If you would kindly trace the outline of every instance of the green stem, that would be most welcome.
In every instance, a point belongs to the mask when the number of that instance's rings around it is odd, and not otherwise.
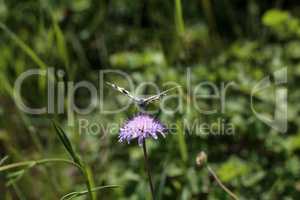
[[[152,199],[153,200],[155,200],[154,189],[151,175],[149,163],[147,151],[146,145],[146,141],[144,139],[143,144],[144,159],[145,161],[145,169],[148,175],[149,185],[151,191]]]
[[[184,30],[185,28],[183,16],[182,9],[182,5],[181,0],[175,0],[175,23],[177,32],[179,36],[182,36],[184,34]]]
[[[89,177],[89,174],[86,167],[82,164],[80,164],[80,165],[72,161],[64,159],[43,159],[39,160],[29,161],[19,162],[7,165],[0,167],[0,172],[16,168],[23,167],[33,167],[37,165],[40,165],[48,163],[63,163],[70,164],[76,167],[81,171],[85,178],[86,182],[86,184],[90,198],[91,200],[95,200],[95,199],[92,193],[92,185],[91,181]]]
[[[15,168],[21,167],[28,166],[32,167],[36,165],[40,165],[48,163],[63,163],[70,164],[76,167],[82,171],[82,167],[77,164],[74,162],[69,160],[63,159],[40,159],[42,160],[29,161],[19,162],[7,165],[0,167],[0,172],[2,171],[9,170]]]
[[[87,188],[89,197],[91,200],[95,200],[95,198],[92,191],[92,186],[93,184],[91,178],[90,179],[88,168],[86,166],[82,166],[85,168],[82,170],[83,175],[84,175]]]

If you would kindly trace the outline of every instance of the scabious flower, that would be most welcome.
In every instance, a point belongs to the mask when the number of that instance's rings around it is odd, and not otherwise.
[[[137,139],[138,140],[138,144],[141,146],[145,139],[152,137],[152,138],[157,139],[159,134],[160,134],[164,137],[167,130],[163,124],[149,115],[145,114],[139,114],[126,122],[120,130],[119,138],[119,142],[122,142],[127,141],[129,144],[131,140]]]

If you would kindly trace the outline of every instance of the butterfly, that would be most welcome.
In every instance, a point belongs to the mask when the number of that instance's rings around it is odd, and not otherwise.
[[[179,87],[179,86],[174,87],[164,91],[158,94],[145,98],[137,97],[132,95],[130,92],[123,88],[116,85],[116,84],[108,82],[105,83],[110,86],[116,90],[130,98],[132,100],[140,106],[143,106],[141,107],[148,105],[148,104],[158,100],[162,98],[164,96],[166,96],[166,93],[169,92],[169,91]]]

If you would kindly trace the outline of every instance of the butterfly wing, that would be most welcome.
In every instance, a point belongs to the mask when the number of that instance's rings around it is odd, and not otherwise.
[[[154,101],[158,100],[164,96],[166,96],[166,92],[167,93],[172,90],[179,87],[180,86],[176,86],[176,87],[171,88],[160,93],[156,95],[154,95],[144,99],[144,103],[147,104],[148,104]]]
[[[137,102],[139,101],[139,99],[130,94],[130,92],[123,88],[118,86],[115,84],[108,82],[105,83],[121,93],[125,95],[131,99]]]

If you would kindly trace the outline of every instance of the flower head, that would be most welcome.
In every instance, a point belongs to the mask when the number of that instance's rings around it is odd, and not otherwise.
[[[207,160],[207,156],[205,152],[203,151],[202,151],[199,153],[198,154],[196,158],[196,164],[198,167],[202,167],[205,163],[206,165]]]
[[[160,134],[165,137],[166,130],[167,130],[163,124],[162,124],[157,120],[150,116],[146,114],[139,114],[125,123],[121,129],[120,128],[119,141],[122,142],[127,141],[129,144],[131,140],[132,140],[137,138],[139,145],[142,145],[143,141],[147,138],[153,137],[152,138],[156,139],[158,138],[158,134]]]

